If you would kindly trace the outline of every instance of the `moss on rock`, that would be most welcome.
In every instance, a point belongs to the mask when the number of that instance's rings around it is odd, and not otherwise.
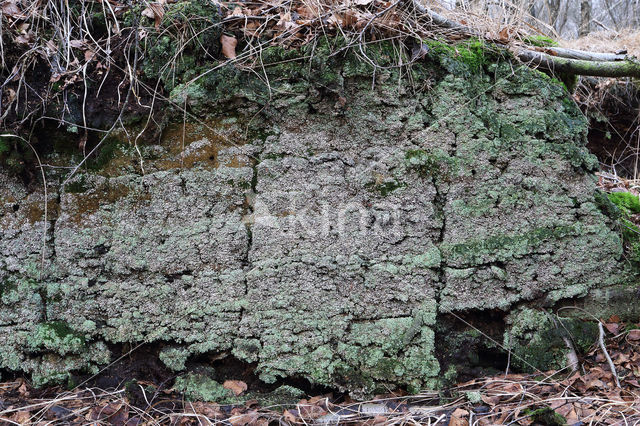
[[[130,145],[106,148],[99,168],[86,170],[60,192],[59,214],[46,237],[47,263],[42,280],[24,265],[38,264],[42,222],[27,220],[23,210],[12,211],[15,201],[2,204],[0,248],[0,368],[27,371],[42,379],[59,379],[68,371],[87,371],[108,359],[107,343],[161,343],[160,359],[173,371],[183,371],[187,359],[201,354],[230,352],[239,360],[253,364],[260,379],[271,384],[291,376],[365,395],[399,384],[413,391],[452,378],[460,369],[437,360],[442,344],[434,335],[437,312],[503,310],[533,302],[549,305],[560,299],[586,294],[590,289],[627,279],[620,268],[621,242],[595,196],[591,174],[596,160],[584,148],[585,122],[558,82],[515,63],[473,40],[454,47],[431,43],[428,56],[408,66],[408,53],[389,42],[367,43],[367,57],[382,68],[376,69],[341,38],[320,38],[315,45],[289,51],[273,45],[262,51],[265,81],[238,67],[224,66],[191,83],[185,69],[174,79],[160,70],[167,57],[151,52],[145,63],[149,78],[161,78],[173,97],[206,116],[211,132],[194,123],[168,128],[161,143],[142,147],[132,163]],[[513,350],[535,367],[561,364],[564,354],[551,323],[534,311],[525,309],[512,315]],[[228,396],[212,375],[187,373],[175,385],[195,398],[221,400]],[[474,335],[453,342],[463,347]],[[167,6],[178,11],[187,1]]]
[[[598,339],[598,329],[595,323],[572,318],[560,318],[546,312],[525,308],[511,314],[507,320],[510,326],[504,337],[504,346],[513,351],[513,363],[526,371],[534,371],[559,370],[568,366],[567,356],[569,349],[564,339],[570,341],[578,353],[585,353]]]

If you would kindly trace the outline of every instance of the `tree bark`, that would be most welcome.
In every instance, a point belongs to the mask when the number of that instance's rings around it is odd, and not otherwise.
[[[581,0],[580,9],[580,17],[579,36],[585,36],[590,33],[591,11],[591,4],[590,0]]]

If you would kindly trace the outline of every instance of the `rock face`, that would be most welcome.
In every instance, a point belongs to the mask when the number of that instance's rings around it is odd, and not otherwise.
[[[304,377],[312,382],[370,393],[384,383],[434,387],[443,376],[449,354],[435,333],[449,311],[482,318],[484,312],[506,312],[521,306],[551,306],[559,300],[584,296],[590,289],[623,282],[622,243],[610,219],[602,211],[592,172],[597,163],[584,147],[586,123],[558,83],[537,72],[498,60],[476,69],[452,57],[429,57],[410,68],[393,68],[375,72],[350,54],[343,58],[314,59],[312,63],[270,67],[268,89],[252,74],[226,68],[188,93],[209,93],[192,110],[215,115],[202,125],[189,124],[183,151],[180,133],[168,131],[160,144],[143,146],[140,158],[133,148],[121,145],[102,167],[81,171],[63,188],[49,181],[47,222],[43,221],[44,194],[5,173],[0,174],[2,206],[0,240],[0,369],[30,372],[38,383],[64,378],[70,372],[94,372],[115,357],[113,343],[155,344],[158,356],[171,370],[180,371],[198,354],[224,354],[252,364],[260,378],[268,383],[282,377]],[[391,60],[383,48],[372,52],[380,61]]]

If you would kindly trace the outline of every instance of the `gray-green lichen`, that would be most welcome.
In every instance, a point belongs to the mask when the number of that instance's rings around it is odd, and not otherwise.
[[[222,403],[229,402],[235,400],[232,392],[221,384],[205,374],[201,373],[190,373],[177,377],[174,384],[174,389],[184,393],[190,400],[195,400]]]
[[[206,118],[212,131],[190,122],[183,151],[182,129],[168,128],[161,143],[141,147],[143,175],[137,150],[123,144],[57,192],[60,200],[46,226],[44,271],[41,267],[43,217],[33,209],[44,197],[2,171],[0,201],[0,367],[58,380],[71,371],[90,371],[110,358],[106,343],[154,343],[162,346],[158,356],[170,370],[183,371],[189,358],[206,353],[226,353],[255,366],[257,375],[268,384],[292,376],[366,395],[396,384],[414,391],[453,379],[457,370],[437,360],[446,358],[434,333],[440,312],[504,310],[533,301],[547,305],[626,279],[621,268],[622,243],[609,218],[600,210],[591,173],[597,163],[584,146],[587,123],[556,82],[537,72],[491,55],[481,58],[477,43],[467,45],[462,55],[444,47],[406,69],[390,66],[407,58],[387,42],[367,45],[367,53],[380,66],[372,86],[373,67],[348,49],[331,56],[334,40],[320,40],[312,54],[269,47],[261,55],[269,86],[254,74],[229,66],[210,73],[191,86],[175,84],[172,96],[186,96],[193,111],[234,115]],[[186,373],[176,385],[196,398],[215,399],[223,393],[218,382]],[[527,320],[514,318],[513,336],[521,340],[530,333]],[[50,170],[51,182],[61,179],[58,169]]]

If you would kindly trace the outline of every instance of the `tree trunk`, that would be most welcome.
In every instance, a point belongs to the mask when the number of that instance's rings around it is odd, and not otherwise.
[[[579,36],[585,36],[590,33],[591,11],[591,5],[590,0],[581,0],[580,9],[580,19]]]

